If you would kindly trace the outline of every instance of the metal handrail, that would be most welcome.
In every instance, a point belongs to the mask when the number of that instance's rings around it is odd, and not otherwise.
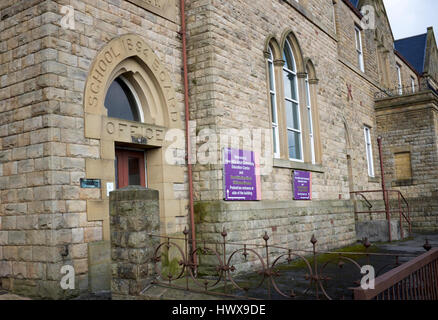
[[[367,206],[370,210],[373,206],[365,196],[361,193],[356,193],[356,195],[358,195],[362,197],[367,204]]]
[[[411,85],[403,86],[399,86],[391,88],[380,89],[374,93],[374,99],[382,99],[392,97],[399,97],[409,95],[426,92],[427,91],[432,91],[436,93],[436,91],[433,86],[428,80],[420,83],[413,86]]]
[[[438,300],[438,281],[436,280],[438,275],[438,247],[390,271],[375,279],[374,289],[354,288],[354,300],[370,300],[374,299],[381,300]]]
[[[375,213],[379,214],[382,213],[388,213],[390,214],[395,212],[399,213],[400,219],[401,236],[404,237],[404,233],[402,223],[402,217],[408,225],[410,235],[412,230],[411,226],[410,213],[410,208],[409,204],[407,200],[402,193],[398,190],[385,190],[386,198],[388,202],[389,197],[389,193],[395,193],[399,196],[398,198],[399,206],[398,210],[379,210],[369,211],[365,212],[355,211],[356,214]],[[365,193],[382,193],[384,190],[367,190],[365,191],[354,191],[349,193],[351,194],[360,195],[366,202],[370,210],[373,207],[369,200],[366,198]],[[405,203],[408,212],[408,216],[406,216],[403,206],[401,205],[401,201]]]

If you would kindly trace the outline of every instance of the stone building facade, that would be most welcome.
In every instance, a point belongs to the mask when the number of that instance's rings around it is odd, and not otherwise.
[[[194,161],[190,178],[185,156],[184,65],[181,31],[180,1],[172,0],[3,0],[0,5],[0,279],[3,288],[25,295],[52,298],[65,298],[89,291],[108,290],[107,276],[110,254],[109,191],[125,185],[140,184],[158,190],[161,232],[168,235],[179,234],[190,222],[190,179],[193,183],[194,219],[197,239],[220,240],[220,231],[227,228],[230,241],[256,243],[267,230],[274,243],[301,250],[310,246],[309,238],[315,233],[322,248],[334,248],[356,242],[354,203],[349,192],[381,189],[377,136],[382,134],[385,164],[391,187],[399,188],[415,203],[428,203],[416,211],[417,228],[438,229],[437,213],[438,131],[436,87],[438,59],[433,29],[428,30],[424,70],[418,71],[402,53],[394,50],[394,40],[382,1],[314,0],[260,0],[254,1],[186,0],[188,90],[191,143],[198,152],[209,141],[208,155],[220,160],[224,148],[237,136],[236,148],[260,150],[261,184],[261,201],[224,201],[223,164],[219,161]],[[312,201],[293,201],[293,173],[298,170],[312,173]],[[73,265],[76,277],[76,290],[62,290],[60,268],[65,265]],[[370,5],[375,15],[375,28],[368,27],[359,8]],[[419,88],[408,93],[390,94],[401,83],[402,87]],[[406,176],[406,162],[411,162],[411,177]],[[377,98],[376,91],[387,95]],[[396,172],[404,172],[399,180]]]

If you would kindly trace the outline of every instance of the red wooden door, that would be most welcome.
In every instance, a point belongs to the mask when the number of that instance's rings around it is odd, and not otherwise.
[[[144,152],[135,151],[119,149],[116,149],[116,187],[117,189],[125,187],[131,185],[140,185],[146,187],[145,170],[145,165]]]

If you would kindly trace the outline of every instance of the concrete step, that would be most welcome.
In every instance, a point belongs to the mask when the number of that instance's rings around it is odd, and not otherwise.
[[[356,230],[357,240],[362,240],[366,238],[371,242],[387,242],[389,239],[388,226],[388,222],[385,220],[376,220],[372,221],[356,222]],[[391,235],[393,241],[403,240],[401,236],[401,230],[399,221],[391,221]],[[409,237],[408,228],[403,227],[404,233],[404,238]]]

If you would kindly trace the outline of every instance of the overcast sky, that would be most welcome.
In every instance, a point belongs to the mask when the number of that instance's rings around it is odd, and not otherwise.
[[[391,26],[395,39],[399,39],[409,37],[415,35],[426,33],[428,26],[433,26],[436,39],[438,36],[438,0],[384,0],[385,7],[388,15]]]

